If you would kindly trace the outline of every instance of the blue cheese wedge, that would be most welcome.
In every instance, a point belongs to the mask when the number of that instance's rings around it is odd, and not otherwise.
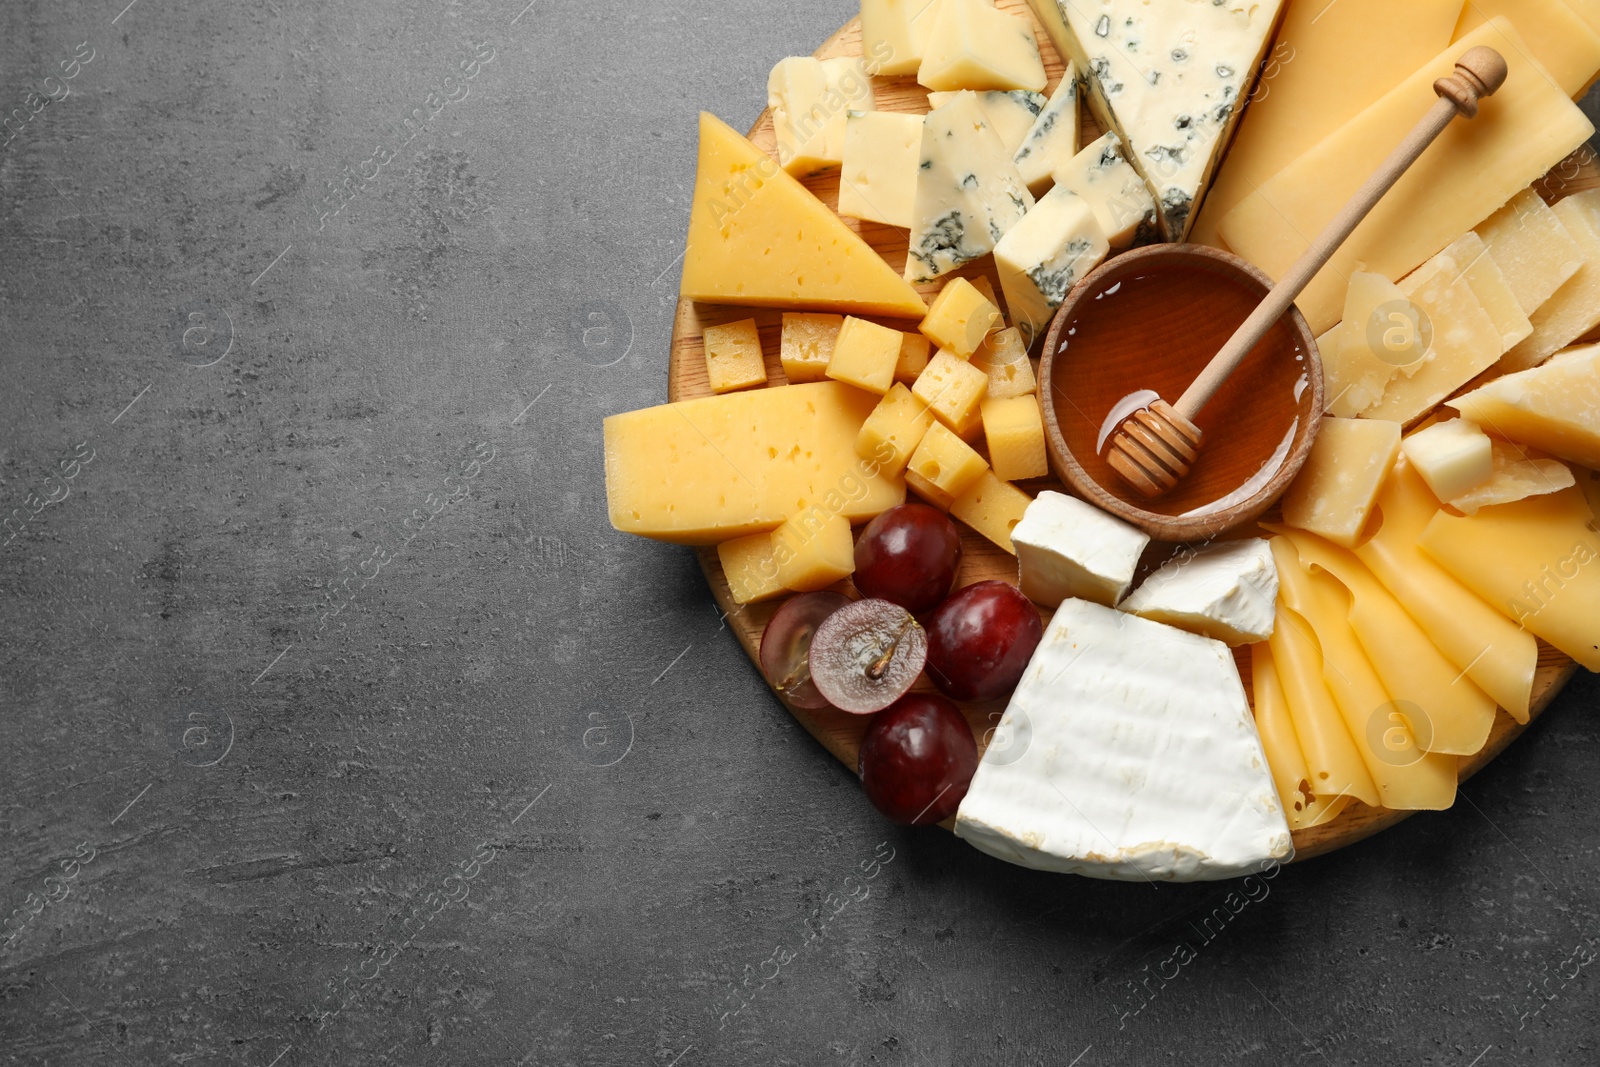
[[[1034,206],[1034,200],[981,108],[976,92],[961,92],[925,117],[905,279],[911,282],[932,281],[993,251],[998,240]]]
[[[1054,13],[1047,1],[1034,4],[1050,29],[1063,39],[1088,86],[1090,105],[1105,127],[1115,130],[1130,148],[1130,157],[1155,194],[1166,239],[1183,241],[1243,107],[1283,6],[1283,0],[1054,0]]]
[[[992,128],[1008,153],[1015,153],[1048,102],[1048,98],[1038,92],[1023,90],[990,90],[978,92],[979,104]],[[930,108],[937,108],[954,98],[956,92],[931,92],[928,97]]]
[[[1036,118],[1016,146],[1013,158],[1025,182],[1036,197],[1041,195],[1053,184],[1055,171],[1069,162],[1077,154],[1079,133],[1077,83],[1075,68],[1069,63],[1055,92],[1038,112]]]
[[[1274,630],[1278,575],[1269,543],[1262,538],[1209,544],[1194,550],[1185,549],[1150,575],[1120,606],[1120,610],[1218,640],[1234,647],[1268,641]]]
[[[1075,192],[1090,205],[1112,248],[1119,249],[1150,243],[1158,239],[1159,232],[1155,202],[1143,179],[1126,160],[1120,138],[1113,132],[1108,132],[1073,157],[1052,175],[1056,184]]]
[[[1070,189],[1056,186],[1038,200],[1034,207],[1000,239],[994,250],[995,263],[1012,321],[1021,332],[1027,345],[1044,332],[1071,288],[1108,256],[1109,244],[1089,204]]]
[[[983,852],[1026,867],[1121,881],[1201,881],[1237,878],[1293,859],[1291,835],[1233,657],[1222,643],[1085,601],[1069,599],[1058,609],[992,737],[956,815],[956,833]]]
[[[842,161],[846,122],[849,110],[870,111],[874,106],[873,89],[861,58],[843,57],[821,60],[808,56],[783,58],[773,67],[768,80],[768,104],[772,110],[780,165],[790,174],[800,177],[837,169]]]

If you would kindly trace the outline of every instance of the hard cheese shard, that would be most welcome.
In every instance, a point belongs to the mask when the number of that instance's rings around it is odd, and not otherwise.
[[[1591,345],[1558,354],[1540,367],[1499,378],[1451,402],[1451,406],[1462,412],[1463,416],[1491,429],[1495,433],[1595,470],[1600,468],[1600,345]]]
[[[1445,499],[1451,508],[1468,516],[1476,515],[1481,509],[1559,492],[1577,483],[1571,468],[1557,460],[1530,454],[1519,445],[1494,440],[1491,445],[1491,475],[1485,482],[1469,490]]]
[[[1104,126],[1117,131],[1155,195],[1164,231],[1169,240],[1183,240],[1242,108],[1277,21],[1283,0],[1054,0],[1034,3],[1035,12],[1087,81],[1091,107]]]
[[[1292,859],[1291,837],[1232,655],[1218,642],[1081,600],[1068,600],[1056,613],[1005,712],[956,816],[956,833],[984,852],[1025,867],[1124,881],[1205,881],[1239,877]]]
[[[1275,603],[1278,593],[1278,578],[1270,546],[1262,539],[1212,543],[1191,551],[1185,550],[1157,570],[1119,605],[1120,610],[1206,636],[1233,646],[1266,642],[1273,632]]]
[[[749,141],[709,113],[701,113],[698,168],[680,289],[681,296],[712,303],[829,310],[921,319],[928,309],[923,300],[875,251],[810,192]]]
[[[1520,371],[1536,366],[1586,333],[1600,322],[1600,190],[1589,190],[1564,199],[1551,210],[1584,254],[1584,264],[1539,309],[1530,315],[1534,329],[1531,335],[1505,355],[1500,364],[1501,370]]]
[[[1506,205],[1475,229],[1502,271],[1525,314],[1531,316],[1584,265],[1585,255],[1554,212],[1531,187],[1518,194]]]

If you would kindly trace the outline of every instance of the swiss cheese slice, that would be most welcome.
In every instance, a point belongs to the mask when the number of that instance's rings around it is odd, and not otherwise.
[[[1309,771],[1294,728],[1283,686],[1268,643],[1251,646],[1252,692],[1255,719],[1265,755],[1291,830],[1298,830],[1324,824],[1343,812],[1350,797],[1325,797],[1314,792],[1309,778]]]

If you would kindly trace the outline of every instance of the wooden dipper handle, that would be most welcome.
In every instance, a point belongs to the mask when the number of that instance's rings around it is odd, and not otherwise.
[[[1440,100],[1335,217],[1320,236],[1280,280],[1174,405],[1177,413],[1192,421],[1225,381],[1290,307],[1309,283],[1383,197],[1458,114],[1470,119],[1478,114],[1480,100],[1499,91],[1509,72],[1504,57],[1491,47],[1473,47],[1458,60],[1455,71],[1433,85]]]

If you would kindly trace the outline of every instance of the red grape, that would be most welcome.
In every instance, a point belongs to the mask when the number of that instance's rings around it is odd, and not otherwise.
[[[967,791],[978,762],[977,748],[969,723],[951,701],[939,695],[918,693],[906,695],[871,720],[860,747],[859,768],[864,790],[875,807],[893,821],[913,826],[940,822],[955,813]]]
[[[971,701],[989,700],[1008,695],[1017,684],[1042,637],[1042,624],[1033,603],[1014,586],[1006,582],[991,580],[964,587],[947,600],[928,617],[929,645],[926,673],[943,692],[958,700]]]
[[[923,504],[909,503],[886,510],[871,521],[856,544],[854,582],[863,595],[888,600],[916,614],[935,608],[949,593],[956,577],[962,554],[959,531],[952,520],[940,510]]]
[[[763,631],[759,655],[761,668],[768,682],[795,707],[808,710],[819,710],[830,706],[816,688],[810,674],[809,655],[814,633],[824,620],[852,601],[838,592],[820,591],[794,596],[780,606]]]
[[[810,646],[810,672],[818,692],[834,707],[855,714],[869,714],[885,708],[905,694],[920,675],[926,659],[927,644],[925,631],[908,611],[884,600],[869,599],[853,603],[829,616],[818,628]]]

